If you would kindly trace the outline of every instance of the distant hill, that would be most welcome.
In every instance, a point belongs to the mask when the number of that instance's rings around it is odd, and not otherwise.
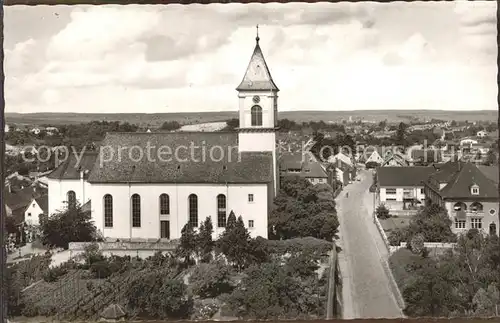
[[[230,111],[228,112],[200,112],[156,113],[149,114],[141,113],[104,113],[100,114],[94,113],[31,113],[27,114],[13,113],[5,113],[6,123],[41,125],[42,124],[71,124],[86,123],[92,121],[114,121],[127,122],[144,126],[159,127],[164,121],[176,121],[182,124],[191,124],[219,122],[238,117],[238,111]],[[284,118],[300,122],[314,121],[339,122],[350,117],[354,120],[381,121],[386,119],[390,122],[408,122],[413,119],[433,119],[464,121],[489,121],[498,120],[498,111],[491,110],[471,111],[416,110],[358,110],[356,111],[285,111],[279,113],[279,118]]]

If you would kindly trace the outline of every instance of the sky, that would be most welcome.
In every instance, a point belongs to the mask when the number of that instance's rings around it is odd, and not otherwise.
[[[243,77],[255,45],[256,25],[259,25],[260,44],[273,78],[279,89],[279,111],[425,109],[448,110],[497,110],[497,88],[496,1],[459,1],[454,2],[326,3],[178,5],[158,6],[20,6],[4,7],[6,112],[158,113],[212,111],[237,111],[238,105],[236,88]]]

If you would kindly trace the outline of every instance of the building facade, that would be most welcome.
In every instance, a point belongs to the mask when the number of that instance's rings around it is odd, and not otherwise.
[[[377,198],[378,204],[383,204],[391,210],[397,210],[414,209],[420,206],[423,206],[425,201],[424,180],[434,171],[434,167],[421,167],[417,166],[411,167],[387,166],[389,167],[381,167],[377,168],[376,180],[377,184]]]
[[[433,173],[425,183],[424,191],[426,195],[427,204],[436,204],[445,208],[453,222],[452,231],[456,233],[461,233],[471,229],[477,229],[482,232],[488,234],[499,234],[499,202],[500,202],[497,183],[490,179],[471,162],[456,161],[454,162],[449,162],[440,167],[439,171]]]

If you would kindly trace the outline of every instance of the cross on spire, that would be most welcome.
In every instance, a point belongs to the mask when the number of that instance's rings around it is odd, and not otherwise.
[[[260,41],[258,30],[259,27],[257,23],[256,28],[256,41],[258,45],[259,39]]]

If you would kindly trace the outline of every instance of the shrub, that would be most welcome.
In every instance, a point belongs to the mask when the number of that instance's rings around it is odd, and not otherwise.
[[[196,266],[189,279],[189,282],[192,288],[193,294],[200,296],[202,298],[213,298],[225,293],[231,292],[232,288],[230,279],[232,271],[230,267],[221,261],[216,261],[218,262],[208,264],[202,263]]]
[[[117,262],[110,261],[106,260],[102,260],[94,263],[90,266],[90,269],[93,274],[94,277],[104,279],[102,278],[107,278],[113,274],[113,273],[117,272],[121,269],[121,265]]]
[[[424,236],[421,234],[417,234],[412,237],[409,245],[412,252],[416,254],[421,254],[424,248]]]
[[[384,204],[380,204],[376,209],[376,214],[377,218],[382,219],[387,219],[391,217],[389,210]]]
[[[400,246],[401,242],[406,242],[408,238],[408,229],[406,228],[396,228],[389,233],[388,239],[391,246]]]
[[[68,266],[64,264],[60,265],[52,268],[50,268],[44,273],[43,280],[47,282],[54,282],[58,280],[58,278],[62,277],[68,273]]]

